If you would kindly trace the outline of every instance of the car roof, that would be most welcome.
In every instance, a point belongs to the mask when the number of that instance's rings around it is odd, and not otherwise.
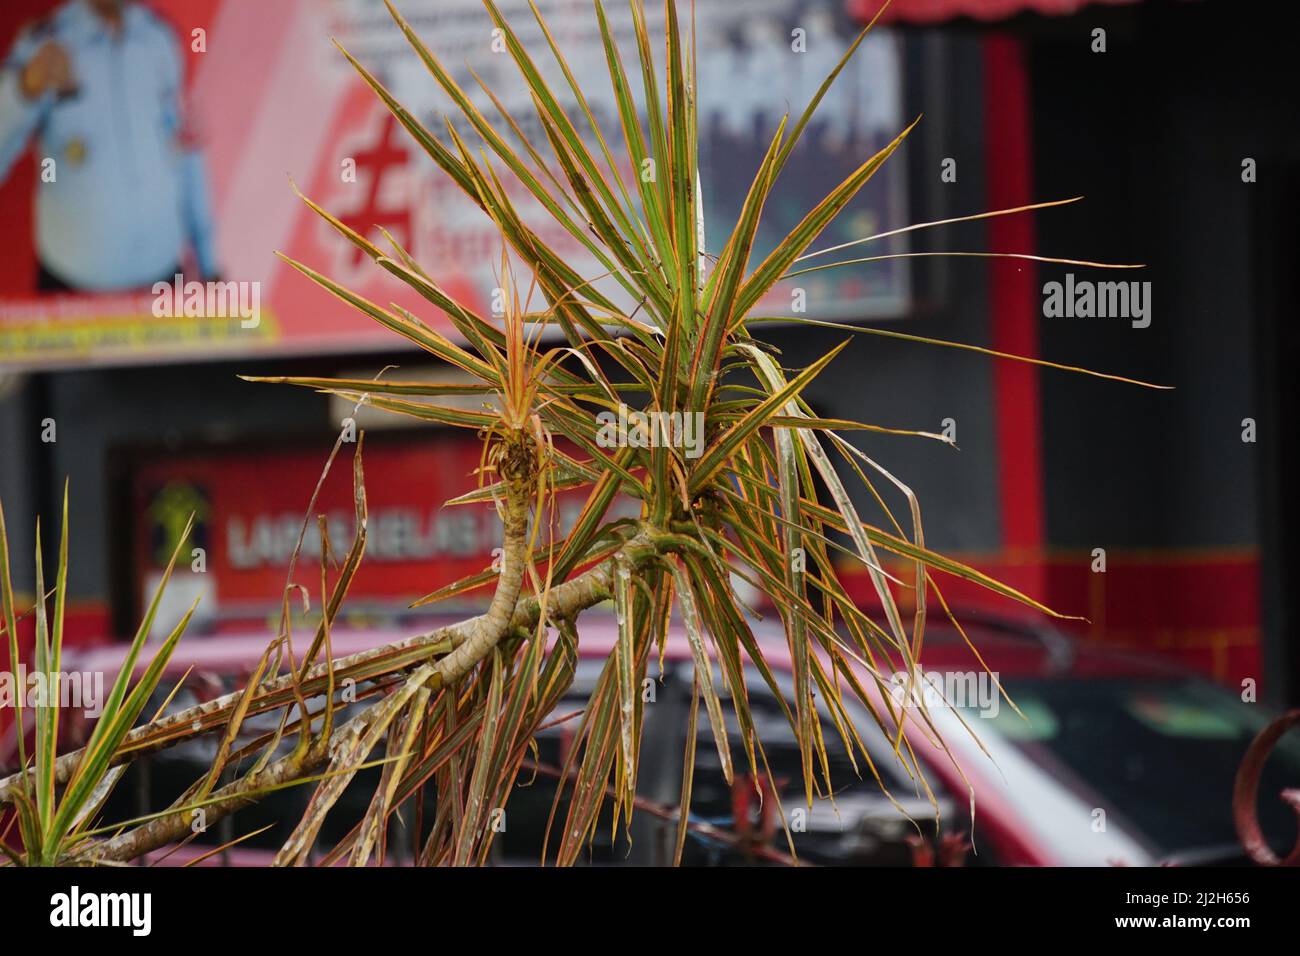
[[[927,625],[920,661],[924,669],[961,670],[984,667],[1005,677],[1016,679],[1051,678],[1102,678],[1165,679],[1189,676],[1189,672],[1181,665],[1150,654],[1069,636],[1054,630],[1046,630],[1039,634],[1009,632],[996,628],[962,625],[969,642],[948,622]]]
[[[1188,676],[1186,669],[1151,655],[1066,636],[1044,622],[957,613],[961,632],[947,618],[928,620],[918,662],[924,670],[977,670],[986,668],[1006,679],[1102,677],[1164,679]],[[265,630],[187,637],[178,643],[164,673],[171,678],[189,671],[227,675],[250,674],[273,636]],[[464,620],[463,618],[432,619],[418,621],[402,628],[335,628],[330,635],[334,657],[348,656]],[[579,653],[584,660],[608,656],[618,640],[614,615],[597,609],[579,619]],[[749,623],[767,662],[776,669],[787,670],[791,667],[789,647],[779,619],[772,616]],[[76,669],[116,674],[127,655],[128,645],[121,641],[69,653],[68,664]],[[679,620],[672,620],[665,643],[665,657],[676,661],[691,658],[690,642]],[[876,666],[882,671],[905,669],[903,657],[895,650],[876,654]],[[293,643],[295,653],[301,655],[309,647],[311,631],[302,631]],[[152,656],[148,646],[136,664],[137,673],[145,668]]]

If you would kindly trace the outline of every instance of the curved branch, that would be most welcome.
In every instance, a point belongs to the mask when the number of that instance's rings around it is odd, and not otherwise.
[[[400,671],[451,651],[470,640],[486,614],[334,660],[335,680],[351,677],[370,680]],[[112,765],[123,763],[147,754],[167,749],[191,738],[224,728],[227,712],[236,705],[243,689],[166,716],[130,731]],[[548,598],[548,616],[556,618],[568,617],[610,598],[612,557],[580,575],[553,587]],[[293,701],[293,674],[286,674],[265,683],[248,709],[248,717],[277,708]],[[519,599],[510,623],[512,629],[535,627],[540,611],[536,596]],[[67,783],[84,753],[80,748],[56,759],[55,778],[57,784]],[[639,565],[655,552],[646,536],[639,536],[628,541],[622,551]],[[12,803],[23,787],[21,771],[0,780],[0,807]],[[302,680],[304,692],[312,692],[318,684],[323,688],[330,666],[324,661],[311,667]]]
[[[478,621],[469,639],[440,661],[421,665],[400,689],[367,710],[368,721],[349,728],[345,739],[337,746],[331,745],[330,776],[319,785],[302,817],[275,858],[275,866],[300,865],[307,859],[327,815],[354,777],[359,767],[387,732],[389,727],[411,700],[427,700],[429,691],[448,686],[483,660],[508,633],[524,579],[528,548],[528,506],[533,485],[528,481],[509,481],[503,516],[503,557],[494,596],[487,612]]]
[[[1238,770],[1233,791],[1233,815],[1240,842],[1253,862],[1266,866],[1300,866],[1300,836],[1291,852],[1284,858],[1279,858],[1270,847],[1260,827],[1256,811],[1260,778],[1267,758],[1282,736],[1293,727],[1300,726],[1300,710],[1293,710],[1273,721],[1251,743]],[[1300,789],[1282,790],[1281,798],[1300,814]]]
[[[504,523],[502,560],[496,589],[487,612],[477,620],[469,638],[436,664],[442,687],[466,674],[495,647],[510,630],[525,575],[525,568],[528,558],[528,506],[532,491],[532,482],[508,482],[503,518]]]
[[[382,701],[338,728],[327,741],[320,741],[303,753],[291,754],[272,762],[255,775],[239,779],[213,793],[211,802],[204,809],[208,825],[258,801],[260,791],[307,777],[327,764],[331,754],[361,740],[381,713]],[[547,604],[548,619],[567,619],[610,598],[615,561],[619,554],[639,567],[658,553],[646,535],[639,535],[629,540],[617,554],[583,573],[551,589]],[[157,818],[84,851],[81,857],[86,862],[127,861],[186,837],[191,831],[192,811],[182,809]],[[421,676],[442,686],[468,672],[475,661],[466,662],[468,655],[452,655],[420,668],[431,672]],[[517,587],[513,612],[502,634],[537,625],[541,605],[536,595],[519,599]],[[487,620],[508,605],[494,598],[493,605],[486,614],[451,627],[462,635],[457,650],[473,641]],[[394,646],[405,646],[432,636],[420,635]],[[480,637],[477,646],[483,647],[488,638]],[[496,643],[489,643],[484,654]]]

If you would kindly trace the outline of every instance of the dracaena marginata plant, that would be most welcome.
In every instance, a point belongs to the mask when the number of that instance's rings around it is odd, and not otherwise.
[[[214,768],[171,808],[105,836],[46,849],[50,824],[24,824],[45,860],[122,861],[190,835],[190,806],[203,805],[210,823],[279,787],[310,780],[318,786],[276,860],[293,865],[308,861],[326,814],[362,766],[383,765],[364,820],[319,859],[363,864],[383,854],[387,820],[402,807],[432,799],[432,815],[415,810],[420,864],[485,862],[494,836],[491,813],[505,805],[537,733],[572,682],[583,610],[612,603],[618,639],[576,724],[551,822],[546,861],[573,864],[593,836],[603,810],[625,825],[635,810],[644,680],[675,617],[690,643],[695,679],[687,746],[692,748],[701,701],[727,781],[763,779],[766,760],[748,703],[747,672],[776,692],[802,753],[801,801],[832,793],[825,733],[838,734],[863,775],[876,775],[845,702],[853,698],[894,744],[894,755],[925,793],[922,768],[908,745],[909,729],[935,734],[927,709],[899,707],[885,691],[884,659],[914,668],[932,598],[947,615],[938,579],[952,575],[1049,614],[1035,600],[925,546],[917,501],[905,484],[840,435],[855,428],[936,441],[940,436],[818,417],[801,395],[848,341],[803,369],[787,369],[754,332],[764,321],[803,322],[1023,359],[899,333],[763,313],[762,305],[778,281],[811,271],[864,265],[879,257],[834,258],[881,235],[818,251],[812,244],[904,140],[910,127],[841,182],[759,261],[751,262],[763,209],[814,111],[866,34],[858,37],[800,115],[780,122],[726,239],[705,247],[698,167],[694,31],[667,0],[662,38],[652,38],[642,0],[630,0],[636,51],[619,49],[600,0],[593,5],[620,119],[618,131],[602,130],[540,11],[532,7],[546,46],[529,51],[492,1],[483,3],[529,91],[546,141],[529,142],[493,91],[494,116],[485,115],[390,3],[396,25],[461,115],[437,134],[418,122],[361,63],[342,52],[434,163],[491,219],[502,240],[503,317],[479,315],[388,237],[385,250],[305,197],[312,209],[381,268],[413,288],[455,327],[456,342],[407,311],[367,301],[302,262],[291,265],[363,314],[469,376],[460,384],[314,378],[256,379],[305,386],[426,422],[476,430],[483,442],[479,489],[447,504],[494,501],[504,526],[498,565],[429,595],[420,604],[491,588],[490,607],[479,617],[351,657],[332,658],[330,630],[364,551],[366,514],[359,445],[353,461],[358,534],[332,582],[323,558],[318,586],[323,613],[304,656],[294,656],[286,622],[244,690],[122,733],[105,731],[100,744],[59,758],[37,753],[37,816],[22,775],[0,783],[0,797],[45,821],[56,788],[203,732],[222,734]],[[698,447],[660,440],[608,448],[603,415],[625,407],[705,423]],[[738,576],[763,593],[783,626],[792,665],[792,693],[783,693],[732,583]],[[582,272],[555,252],[511,197],[519,188],[598,265]],[[846,558],[866,568],[882,613],[866,613],[851,599],[836,570]],[[243,720],[273,710],[283,714],[278,730],[236,748]],[[586,496],[572,527],[557,529],[555,502],[559,490]],[[334,718],[345,682],[369,705],[342,724]],[[879,514],[860,515],[847,484],[864,486]],[[551,58],[565,82],[556,89],[545,79],[537,58]],[[897,521],[881,491],[900,491],[908,512]],[[687,753],[680,806],[690,805],[693,762]],[[656,176],[621,176],[616,153]],[[480,396],[481,411],[440,398]],[[620,517],[615,501],[634,502],[637,518]],[[680,813],[676,857],[691,822]],[[725,706],[733,707],[738,735],[728,734]],[[1054,202],[965,218],[1023,213]]]

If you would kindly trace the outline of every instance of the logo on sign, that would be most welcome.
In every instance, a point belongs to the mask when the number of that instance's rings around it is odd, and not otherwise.
[[[165,567],[180,542],[187,523],[193,514],[194,524],[189,541],[191,548],[208,548],[208,527],[211,516],[211,503],[206,489],[194,483],[182,481],[170,481],[155,490],[150,496],[146,512],[149,524],[150,560],[155,567]]]

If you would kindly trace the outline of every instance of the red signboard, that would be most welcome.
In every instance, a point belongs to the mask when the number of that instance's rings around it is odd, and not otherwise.
[[[131,482],[136,601],[151,593],[190,514],[195,515],[195,529],[168,590],[168,621],[199,597],[198,627],[260,626],[279,609],[291,558],[328,452],[328,442],[292,449],[246,449],[161,455],[136,465]],[[363,455],[368,512],[366,555],[352,586],[347,607],[352,614],[391,614],[430,592],[489,567],[501,542],[500,522],[491,503],[444,506],[444,502],[477,488],[481,443],[470,433],[433,432],[410,438],[366,439]],[[351,445],[344,445],[320,491],[299,557],[295,581],[309,589],[313,608],[320,605],[318,513],[327,516],[332,553],[341,562],[354,537]],[[582,491],[557,497],[556,528],[567,528],[586,498]]]

